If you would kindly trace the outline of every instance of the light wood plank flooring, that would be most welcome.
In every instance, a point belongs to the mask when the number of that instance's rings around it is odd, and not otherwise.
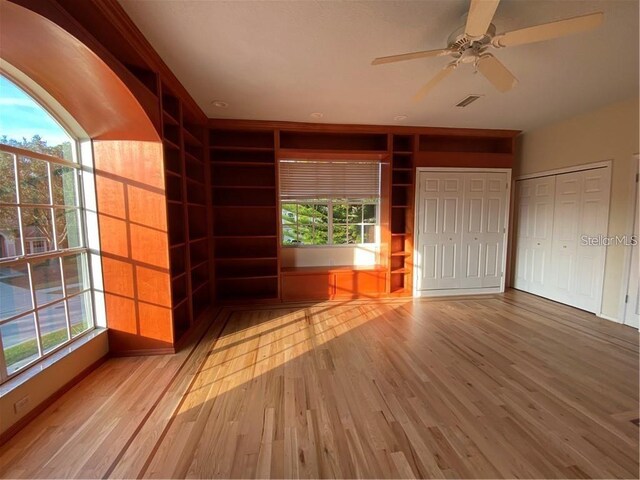
[[[416,301],[328,302],[314,305],[224,310],[196,343],[177,355],[111,359],[63,396],[0,449],[0,477],[81,478],[227,478],[339,477],[400,478],[420,477],[455,478],[638,478],[638,331],[514,290],[503,295]]]

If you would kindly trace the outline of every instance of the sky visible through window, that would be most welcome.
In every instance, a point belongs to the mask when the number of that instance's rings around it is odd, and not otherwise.
[[[23,91],[5,77],[0,74],[0,138],[6,135],[7,138],[19,141],[23,139],[31,140],[34,135],[39,135],[50,147],[59,145],[70,140],[63,128],[49,115],[43,115],[43,109]]]

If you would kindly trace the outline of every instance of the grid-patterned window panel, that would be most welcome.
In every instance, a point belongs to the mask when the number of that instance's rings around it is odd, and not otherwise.
[[[376,234],[378,222],[377,199],[337,199],[333,200],[303,200],[296,202],[290,200],[282,203],[282,244],[286,246],[372,244],[377,242]]]
[[[82,184],[79,164],[39,152],[33,152],[9,145],[0,144],[0,174],[3,180],[0,190],[0,380],[5,381],[42,358],[54,352],[94,326],[88,252],[85,246],[84,221],[81,199]]]

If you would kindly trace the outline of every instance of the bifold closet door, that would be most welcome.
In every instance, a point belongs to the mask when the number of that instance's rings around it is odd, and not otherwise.
[[[600,305],[606,247],[594,240],[606,235],[608,227],[610,178],[610,168],[600,168],[517,181],[518,222],[514,287],[595,313],[599,311]]]
[[[503,251],[504,245],[507,179],[505,173],[470,173],[464,175],[463,220],[461,246],[461,264],[460,287],[465,288],[480,288],[497,287],[501,286]]]
[[[461,172],[420,172],[418,177],[417,226],[418,231],[416,260],[418,264],[417,290],[432,290],[470,289],[499,287],[501,283],[505,229],[507,173]]]
[[[518,289],[545,296],[551,270],[551,244],[552,240],[556,176],[548,176],[538,178],[524,180],[516,182],[517,214],[518,223],[516,237],[517,246],[516,253],[514,287]]]
[[[606,236],[608,228],[608,215],[610,180],[610,172],[608,167],[558,175],[556,179],[553,236],[551,251],[551,270],[549,286],[547,293],[550,298],[595,313],[599,311],[604,270],[605,245],[601,242],[591,241]]]
[[[460,249],[462,225],[462,203],[464,192],[464,180],[459,173],[435,173],[420,172],[418,181],[419,189],[418,212],[418,251],[417,260],[419,264],[417,290],[460,288]]]

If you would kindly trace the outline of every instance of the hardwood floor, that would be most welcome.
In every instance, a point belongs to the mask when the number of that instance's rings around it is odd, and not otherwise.
[[[415,301],[328,302],[314,305],[224,310],[196,345],[174,356],[113,358],[67,393],[0,449],[1,477],[92,478],[332,477],[563,478],[638,478],[638,331],[514,290],[503,295]]]

